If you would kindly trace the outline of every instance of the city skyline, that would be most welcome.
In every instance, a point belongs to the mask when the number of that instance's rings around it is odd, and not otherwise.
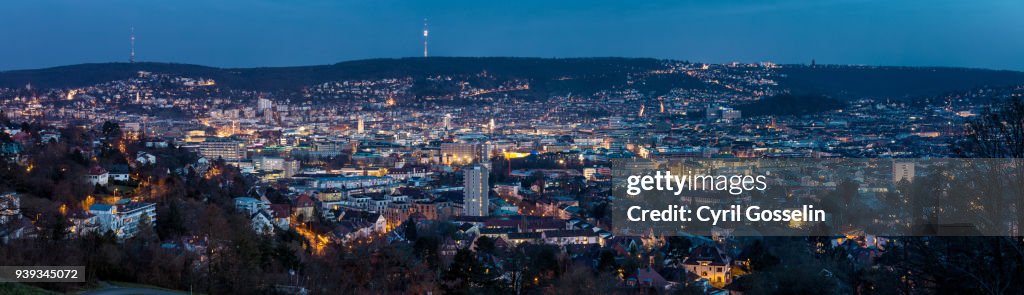
[[[736,1],[721,3],[686,2],[682,3],[649,2],[642,5],[624,5],[607,2],[518,3],[514,5],[455,2],[429,5],[396,1],[383,3],[340,3],[311,1],[302,3],[247,2],[244,7],[234,2],[202,3],[204,9],[187,9],[201,3],[123,3],[99,7],[85,3],[62,1],[3,4],[8,11],[25,11],[0,21],[5,27],[14,28],[0,33],[0,39],[19,41],[0,49],[0,55],[19,57],[0,61],[0,71],[99,62],[128,62],[132,27],[136,32],[137,61],[188,63],[220,67],[264,67],[328,64],[349,60],[422,56],[424,19],[431,20],[430,56],[453,56],[591,57],[598,56],[647,57],[715,63],[750,62],[849,64],[908,66],[940,66],[1024,70],[1024,62],[1012,57],[1024,48],[1024,42],[1010,37],[1022,32],[1020,21],[1012,16],[1023,4],[1006,1],[988,1],[983,3],[927,2],[882,3],[875,1],[830,1],[826,3],[786,1],[765,4]],[[44,23],[27,17],[45,12],[55,18]]]
[[[461,0],[427,3],[395,1],[259,0],[102,1],[43,0],[1,4],[0,89],[0,282],[0,294],[648,294],[1004,294],[1024,289],[1024,58],[1022,2],[986,0],[972,2],[848,0],[804,1],[535,1],[493,3]]]

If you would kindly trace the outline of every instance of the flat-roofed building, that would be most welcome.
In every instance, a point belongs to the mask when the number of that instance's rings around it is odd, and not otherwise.
[[[478,160],[481,154],[481,146],[477,144],[465,143],[442,143],[441,148],[442,162],[449,165],[458,164],[465,164],[472,163]]]
[[[230,138],[208,138],[199,144],[199,153],[203,156],[212,159],[216,159],[220,158],[229,161],[238,161],[246,158],[246,146],[244,141]]]

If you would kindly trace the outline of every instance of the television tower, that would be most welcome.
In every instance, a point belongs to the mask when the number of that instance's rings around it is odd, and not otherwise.
[[[423,56],[424,58],[428,57],[428,33],[429,35],[428,24],[426,17],[424,20],[423,39]]]
[[[131,30],[130,40],[131,44],[130,63],[135,63],[135,42],[134,27],[132,27]]]

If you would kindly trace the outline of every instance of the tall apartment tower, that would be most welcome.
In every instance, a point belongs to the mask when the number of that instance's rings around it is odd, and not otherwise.
[[[893,184],[898,184],[905,179],[908,182],[913,182],[915,175],[915,166],[913,162],[893,162]]]
[[[464,175],[464,195],[463,216],[488,216],[489,201],[488,197],[489,193],[489,169],[482,165],[478,164],[464,167],[463,171]]]
[[[263,98],[258,98],[257,101],[257,112],[259,113],[263,113],[268,110],[272,110],[273,106],[273,102],[269,99]]]

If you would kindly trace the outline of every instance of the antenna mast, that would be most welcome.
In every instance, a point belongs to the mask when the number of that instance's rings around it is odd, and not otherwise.
[[[132,27],[131,30],[130,40],[131,44],[130,63],[135,63],[135,42],[134,27]]]
[[[423,56],[424,58],[428,57],[428,34],[429,36],[428,23],[426,18],[424,19],[423,40]]]

